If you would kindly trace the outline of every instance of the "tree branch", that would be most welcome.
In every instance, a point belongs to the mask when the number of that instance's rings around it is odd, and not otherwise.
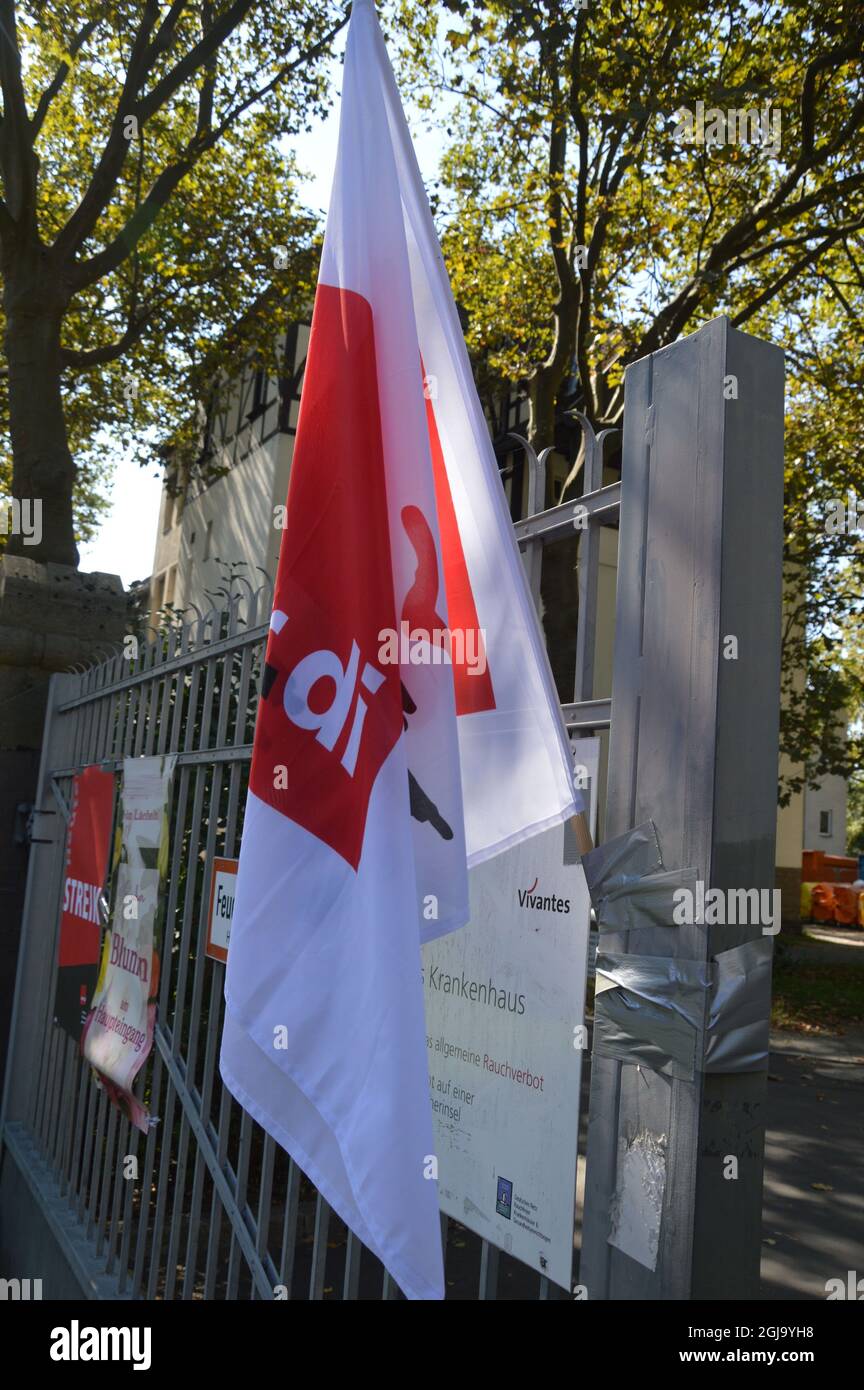
[[[40,132],[52,102],[62,88],[78,53],[105,17],[104,9],[97,18],[85,23],[74,37],[66,50],[71,61],[68,63],[64,60],[59,66],[52,81],[40,96],[35,112],[30,124],[31,139],[34,143]]]
[[[806,172],[823,166],[831,154],[835,153],[864,122],[864,98],[856,103],[849,118],[834,138],[817,147],[815,143],[815,115],[816,79],[823,70],[840,66],[861,53],[864,47],[860,41],[855,40],[824,53],[809,64],[804,77],[800,102],[802,121],[802,147],[794,164],[772,193],[758,205],[738,219],[714,244],[701,270],[694,274],[678,294],[661,309],[637,346],[633,356],[640,357],[674,340],[680,333],[696,309],[706,285],[717,278],[718,272],[728,273],[728,264],[736,256],[749,249],[761,234],[759,224],[772,220]],[[836,183],[831,191],[836,194],[839,187]]]
[[[61,366],[65,369],[71,368],[78,371],[109,363],[118,359],[140,338],[144,330],[156,312],[157,305],[151,305],[145,310],[131,314],[126,328],[121,336],[115,342],[92,349],[84,350],[61,348]]]
[[[207,101],[206,82],[199,94],[199,114],[196,132],[177,161],[163,169],[154,182],[142,204],[135,211],[109,245],[89,259],[75,266],[70,277],[75,290],[92,284],[121,265],[152,224],[182,180],[205,152],[214,146],[250,106],[267,95],[290,73],[308,61],[329,45],[348,21],[345,17],[311,48],[289,63],[284,64],[270,81],[249,95],[223,118],[217,126],[212,126],[202,134],[197,133],[202,127],[202,103]]]
[[[36,163],[31,141],[29,120],[21,71],[21,56],[18,42],[15,0],[0,0],[0,87],[3,97],[3,118],[0,127],[0,156],[6,200],[10,216],[19,227],[30,223],[35,216]]]
[[[847,229],[841,227],[824,239],[820,246],[798,258],[774,284],[768,287],[735,316],[731,318],[732,325],[738,327],[772,299],[802,270],[812,266],[822,254],[843,237]]]
[[[727,270],[729,274],[764,257],[788,248],[800,246],[834,231],[836,227],[830,224],[820,223],[796,235],[778,239],[740,256],[728,265]],[[852,223],[844,224],[843,230],[847,233],[860,227],[860,220]]]
[[[87,189],[78,205],[56,238],[53,248],[59,260],[71,256],[92,232],[100,216],[109,202],[131,146],[123,128],[128,116],[140,116],[138,92],[157,56],[155,43],[151,44],[151,36],[159,14],[159,0],[145,0],[144,13],[134,39],[122,91],[112,121],[109,135]]]

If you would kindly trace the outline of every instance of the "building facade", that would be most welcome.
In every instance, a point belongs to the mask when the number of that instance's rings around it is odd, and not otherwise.
[[[184,612],[188,619],[221,603],[230,574],[242,575],[254,587],[275,576],[281,533],[278,508],[285,505],[310,325],[302,323],[292,325],[279,348],[285,371],[277,379],[255,365],[254,359],[247,362],[212,403],[202,430],[202,455],[206,465],[191,478],[181,477],[169,461],[164,482],[150,588],[150,626],[156,630],[167,611]]]

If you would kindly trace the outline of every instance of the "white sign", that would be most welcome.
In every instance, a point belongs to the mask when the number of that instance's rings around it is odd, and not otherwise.
[[[564,825],[535,837],[470,871],[471,919],[468,927],[423,946],[427,1043],[441,1210],[563,1287],[569,1288],[572,1262],[581,1062],[584,1043],[584,1008],[590,903],[581,865],[564,864]]]
[[[149,1118],[146,1106],[131,1090],[153,1044],[159,970],[156,931],[161,889],[168,852],[168,809],[176,755],[124,759],[121,798],[122,838],[115,874],[113,917],[103,945],[102,961],[91,1007],[82,1035],[82,1052],[99,1073],[109,1095],[138,1129],[148,1132]]]
[[[211,879],[211,891],[205,954],[224,963],[227,958],[235,895],[237,873],[239,861],[235,859],[214,858]]]

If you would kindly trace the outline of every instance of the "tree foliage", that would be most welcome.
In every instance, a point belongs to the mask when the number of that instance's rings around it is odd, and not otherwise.
[[[779,343],[788,352],[786,536],[792,584],[784,635],[783,747],[799,767],[783,794],[823,772],[849,770],[841,716],[860,700],[860,683],[844,658],[843,634],[862,623],[862,558],[854,536],[828,534],[825,523],[831,501],[853,489],[864,500],[864,404],[859,386],[864,288],[864,105],[860,8],[843,0],[708,5],[676,0],[527,0],[446,0],[443,7],[420,0],[402,0],[402,73],[447,139],[437,196],[443,243],[457,300],[467,314],[469,347],[484,374],[524,386],[530,405],[530,435],[536,448],[554,444],[562,412],[576,405],[598,426],[621,421],[625,366],[722,313],[737,327]],[[699,133],[699,104],[734,116]],[[579,493],[581,458],[573,459],[565,497]],[[758,134],[738,113],[767,113]],[[809,678],[800,692],[794,674],[805,667]],[[693,116],[692,136],[682,127],[684,110]]]
[[[74,497],[77,535],[90,537],[103,504],[110,462],[123,444],[152,459],[154,427],[164,436],[185,429],[191,402],[201,395],[227,346],[234,358],[245,345],[273,340],[273,327],[308,299],[314,271],[315,224],[296,200],[296,172],[286,141],[320,115],[327,101],[326,60],[345,15],[342,6],[323,0],[273,6],[260,0],[84,1],[0,0],[3,111],[0,139],[2,269],[7,369],[0,380],[0,409],[11,418],[11,442],[0,461],[0,489],[30,496],[63,473],[65,447],[77,466]],[[42,394],[61,393],[65,441],[38,421],[38,391],[26,389],[43,374]],[[34,369],[16,373],[15,352],[41,314],[49,326],[30,350]],[[242,319],[248,332],[243,342],[229,332]]]

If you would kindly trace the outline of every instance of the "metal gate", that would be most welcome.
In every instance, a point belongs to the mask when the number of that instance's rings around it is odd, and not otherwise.
[[[0,1180],[4,1248],[35,1252],[42,1264],[20,1276],[40,1276],[50,1268],[70,1297],[149,1298],[397,1297],[378,1261],[348,1234],[292,1162],[223,1089],[217,1069],[225,969],[202,952],[212,858],[237,854],[250,759],[257,691],[270,606],[269,594],[243,587],[222,611],[162,635],[129,664],[119,654],[85,672],[52,678],[20,952],[2,1131],[5,1152]],[[514,525],[538,604],[544,547],[579,530],[574,702],[562,706],[572,732],[604,731],[615,725],[608,781],[608,830],[616,837],[653,818],[667,869],[685,867],[707,886],[763,889],[773,884],[783,546],[783,353],[719,319],[627,368],[620,482],[603,485],[605,438],[584,425],[584,495],[546,510],[545,464],[528,450],[527,518]],[[753,1297],[758,1284],[765,1073],[719,1074],[671,1077],[606,1055],[592,1063],[581,1281],[596,1298]],[[69,779],[87,763],[118,770],[124,756],[170,752],[178,755],[172,810],[172,847],[156,1043],[140,1082],[158,1124],[143,1138],[96,1088],[72,1040],[51,1022]],[[641,1264],[609,1240],[621,1155],[637,1133],[651,1137],[665,1165],[654,1266]],[[557,1297],[547,1281],[445,1219],[447,1288],[452,1297]],[[660,925],[609,931],[603,943],[637,964],[649,955],[710,965],[714,955],[758,936],[759,928]],[[603,527],[617,527],[621,518],[611,698],[596,698],[597,613]],[[738,1182],[726,1183],[718,1154],[742,1158]]]
[[[225,608],[159,634],[129,659],[121,652],[84,671],[52,677],[35,816],[4,1108],[7,1169],[2,1206],[14,1224],[13,1207],[38,1210],[66,1266],[87,1296],[112,1299],[393,1298],[402,1296],[378,1261],[341,1223],[293,1162],[223,1088],[217,1065],[222,1022],[224,965],[204,955],[211,861],[238,854],[251,754],[258,689],[271,605],[271,593],[240,580]],[[118,773],[126,756],[177,753],[171,817],[171,864],[166,890],[158,1016],[152,1053],[135,1084],[158,1121],[145,1137],[109,1103],[71,1037],[53,1021],[56,945],[71,778],[90,763]],[[546,461],[515,436],[509,442],[528,458],[528,517],[514,526],[538,605],[544,545],[579,531],[579,608],[575,701],[563,707],[566,722],[574,732],[609,728],[610,701],[592,699],[600,525],[617,525],[621,484],[602,485],[604,443],[585,422],[584,496],[545,511]],[[548,1281],[442,1217],[448,1287],[459,1297],[495,1298],[501,1282],[502,1296],[557,1297]]]

